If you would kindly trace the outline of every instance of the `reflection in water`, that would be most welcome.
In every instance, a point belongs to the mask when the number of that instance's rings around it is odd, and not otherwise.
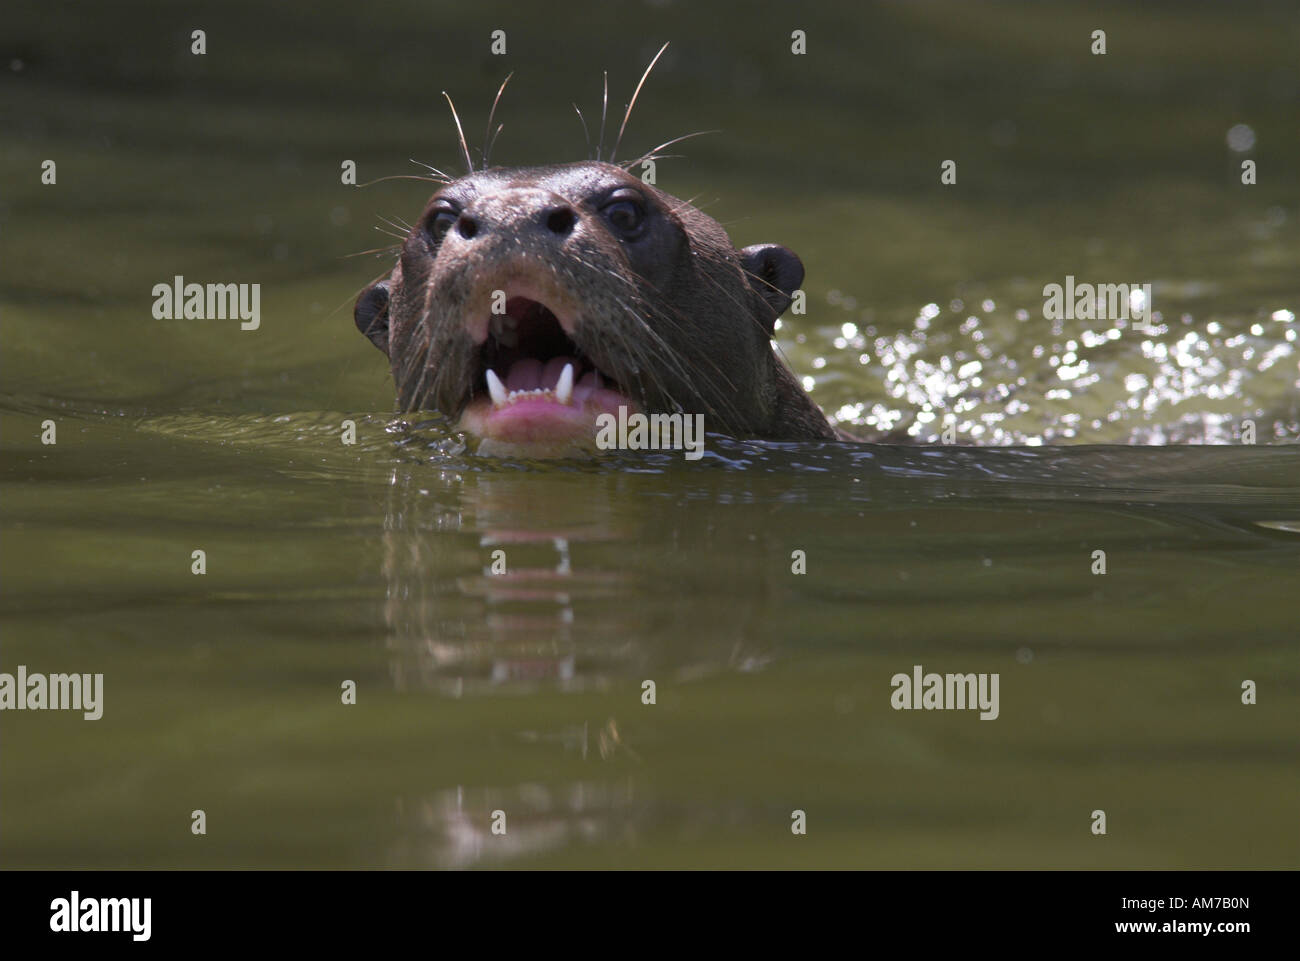
[[[560,852],[578,842],[642,837],[667,816],[676,830],[714,805],[666,814],[656,778],[663,751],[626,734],[629,714],[582,719],[586,707],[552,713],[553,695],[609,691],[635,712],[642,679],[657,679],[660,694],[705,675],[761,670],[779,656],[794,663],[836,650],[875,657],[946,655],[993,598],[1015,598],[1032,613],[988,627],[986,643],[1010,656],[1039,648],[1081,650],[1180,644],[1185,650],[1210,649],[1240,620],[1237,608],[1200,609],[1196,624],[1102,629],[1098,611],[1122,626],[1148,615],[1151,597],[1204,597],[1206,569],[1196,550],[1230,550],[1243,579],[1286,568],[1294,557],[1300,448],[1293,446],[1149,448],[994,449],[762,444],[711,438],[705,459],[694,465],[667,456],[543,466],[480,462],[433,439],[435,457],[390,469],[383,546],[388,659],[395,686],[414,697],[483,698],[526,695],[539,710],[502,709],[520,722],[513,742],[538,746],[547,769],[566,772],[542,785],[538,770],[520,771],[520,783],[493,783],[495,772],[402,798],[390,860],[395,865],[460,866]],[[1099,535],[1116,559],[1142,552],[1141,572],[1098,584],[1082,561]],[[1288,609],[1252,603],[1252,636],[1267,640],[1294,621]],[[791,549],[809,546],[815,577],[791,576]],[[731,803],[725,816],[741,823],[770,817],[753,805]],[[766,671],[743,695],[766,698],[774,682]],[[494,810],[508,816],[508,835],[491,835]],[[505,551],[505,571],[493,574],[493,551]],[[1149,564],[1152,537],[1163,560]],[[1056,624],[1092,624],[1081,633]]]
[[[556,788],[530,782],[509,788],[456,788],[412,801],[399,798],[396,811],[401,835],[389,850],[388,867],[466,868],[485,863],[507,861],[560,849],[578,843],[634,839],[636,818],[639,812],[632,780],[614,783],[580,781]],[[505,813],[505,833],[493,834],[494,811]]]
[[[749,595],[764,578],[761,561],[711,531],[701,512],[708,502],[678,513],[682,527],[648,536],[644,524],[662,522],[665,512],[651,508],[645,519],[629,512],[625,474],[439,471],[423,464],[393,472],[384,540],[385,610],[392,677],[397,689],[455,697],[601,689],[622,683],[635,705],[645,678],[688,680],[725,670],[755,670],[772,659],[771,644],[755,629],[764,603],[718,607],[717,597]],[[571,843],[631,834],[642,811],[633,804],[635,780],[615,784],[581,781],[549,787],[536,784],[454,789],[399,804],[399,834],[392,863],[463,867],[488,859],[518,858]],[[617,760],[637,765],[641,757],[613,717],[603,723],[516,732],[522,742],[538,743],[593,763]],[[699,581],[697,565],[718,554],[716,589],[690,593],[685,584]],[[508,835],[491,836],[492,811],[508,813]],[[504,552],[504,572],[492,572],[496,551]],[[681,547],[661,556],[651,544]]]
[[[644,520],[615,504],[628,479],[617,474],[453,471],[430,473],[425,468],[393,472],[385,539],[386,612],[394,682],[399,689],[423,688],[455,696],[484,692],[535,690],[543,684],[570,691],[606,686],[614,679],[639,680],[647,669],[692,676],[761,663],[771,656],[752,630],[754,611],[737,610],[723,617],[702,612],[699,598],[679,590],[693,569],[674,548],[657,560],[647,543],[665,543],[662,529],[651,539],[643,531]],[[751,549],[749,559],[726,558],[715,574],[730,593],[747,595],[765,572]],[[669,542],[685,550],[695,541],[701,549],[720,552],[706,521],[670,531]],[[506,567],[493,574],[494,552]],[[662,523],[662,511],[646,515]]]

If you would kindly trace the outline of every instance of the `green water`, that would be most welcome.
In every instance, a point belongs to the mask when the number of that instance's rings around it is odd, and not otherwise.
[[[784,5],[566,5],[567,16],[386,2],[367,5],[226,3],[199,12],[128,2],[97,15],[71,3],[4,11],[0,59],[0,671],[104,673],[103,718],[38,710],[0,713],[0,866],[118,867],[815,866],[930,867],[1294,867],[1300,863],[1300,370],[1298,22],[1293,5],[823,4],[791,21]],[[363,180],[458,163],[441,89],[453,94],[475,145],[500,78],[516,70],[495,155],[502,164],[576,159],[587,150],[571,101],[597,113],[603,68],[620,107],[662,41],[673,42],[628,126],[625,157],[688,131],[720,128],[659,165],[659,185],[717,216],[738,244],[781,241],[805,260],[809,313],[783,319],[781,348],[828,413],[864,435],[889,431],[910,445],[771,445],[710,437],[705,459],[623,454],[592,463],[513,463],[473,457],[437,417],[395,419],[385,360],[352,327],[352,296],[388,266],[383,219],[412,221],[431,189],[416,181],[342,187],[339,163],[356,159]],[[1154,332],[1043,318],[1041,289],[1065,279],[1153,284]],[[261,283],[261,323],[154,320],[151,289],[178,274],[197,282]],[[924,670],[1000,674],[1000,715],[891,709],[891,677]],[[810,32],[806,58],[787,53],[793,27]],[[208,55],[188,55],[194,26],[208,29]],[[510,36],[507,58],[486,53],[495,28]],[[1254,133],[1246,152],[1226,143],[1237,124]],[[958,160],[958,184],[939,184],[940,161]],[[1108,30],[1108,55],[1087,53],[1095,28]],[[1240,184],[1240,160],[1257,160],[1259,183]],[[57,185],[40,184],[42,160],[57,160]],[[340,443],[343,420],[357,422],[357,444]],[[792,811],[806,812],[807,835],[791,834]]]

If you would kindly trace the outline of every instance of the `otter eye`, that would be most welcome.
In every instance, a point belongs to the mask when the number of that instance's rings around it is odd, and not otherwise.
[[[449,229],[456,224],[460,216],[459,211],[447,204],[441,204],[432,211],[426,223],[426,228],[434,244],[440,242]]]
[[[617,231],[627,237],[635,237],[644,225],[646,211],[641,198],[631,190],[621,190],[614,193],[602,209],[604,216]]]

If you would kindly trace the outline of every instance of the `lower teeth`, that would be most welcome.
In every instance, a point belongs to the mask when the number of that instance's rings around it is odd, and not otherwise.
[[[496,373],[489,368],[486,372],[486,378],[489,394],[494,407],[500,408],[527,397],[551,396],[559,403],[567,405],[571,403],[574,379],[573,364],[566,364],[554,388],[538,388],[530,390],[522,390],[508,391]]]

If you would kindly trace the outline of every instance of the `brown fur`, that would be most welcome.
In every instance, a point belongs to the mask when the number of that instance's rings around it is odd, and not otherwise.
[[[735,249],[723,228],[709,216],[606,162],[584,162],[550,167],[484,170],[454,181],[438,191],[403,244],[400,261],[388,278],[362,292],[355,309],[356,325],[388,355],[402,410],[435,409],[455,418],[481,386],[482,367],[471,329],[486,323],[492,291],[523,278],[547,306],[576,320],[572,338],[579,350],[649,412],[703,413],[707,429],[734,436],[781,440],[835,439],[836,433],[770,344],[774,323],[803,279],[803,266],[792,252],[775,244]],[[627,234],[606,213],[613,192],[640,203],[644,218],[639,235]]]

